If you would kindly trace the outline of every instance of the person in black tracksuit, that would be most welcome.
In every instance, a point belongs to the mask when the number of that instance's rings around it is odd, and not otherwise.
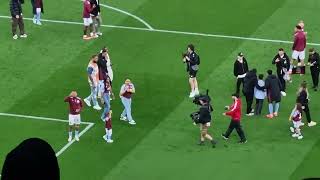
[[[11,16],[12,16],[12,33],[13,39],[18,39],[18,35],[16,34],[17,28],[18,25],[19,27],[20,33],[20,37],[22,38],[26,38],[27,36],[25,33],[23,17],[22,12],[22,5],[24,2],[24,0],[10,0],[9,4]]]
[[[313,87],[312,87],[316,92],[318,87],[319,81],[320,64],[320,57],[318,53],[316,52],[314,48],[311,48],[309,51],[309,55],[308,64],[310,65],[310,69],[313,83]]]
[[[257,70],[255,69],[251,69],[246,75],[244,79],[243,85],[244,83],[243,90],[243,94],[245,95],[246,99],[247,107],[246,114],[247,116],[251,116],[254,115],[252,107],[252,105],[254,97],[254,91],[255,85],[256,85],[258,80],[257,79],[257,74],[256,76]]]
[[[209,105],[209,100],[205,98],[202,99],[200,99],[200,102],[201,106],[199,112],[199,116],[200,134],[200,141],[199,145],[204,145],[205,138],[206,139],[210,140],[212,147],[215,147],[217,141],[213,140],[212,136],[208,134],[208,128],[210,127],[211,123],[211,113],[213,110],[210,104]]]
[[[285,92],[286,88],[286,82],[284,78],[285,72],[289,71],[290,67],[290,60],[289,56],[285,53],[283,48],[280,48],[277,55],[273,58],[272,63],[273,64],[275,64],[277,69],[277,74],[278,78],[280,81],[282,86],[281,91]]]
[[[307,83],[305,82],[303,82],[300,87],[298,92],[298,96],[296,102],[302,104],[303,110],[305,112],[308,123],[308,125],[309,127],[317,125],[316,124],[316,122],[312,121],[311,118],[309,106],[309,94],[307,88]]]
[[[240,90],[241,83],[242,85],[244,81],[244,76],[245,78],[247,71],[248,73],[248,64],[246,58],[245,58],[243,53],[239,52],[238,55],[237,59],[234,64],[234,75],[237,79],[236,88],[236,94],[239,94]]]

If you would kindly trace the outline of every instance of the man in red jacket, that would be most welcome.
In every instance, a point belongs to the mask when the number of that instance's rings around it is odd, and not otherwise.
[[[240,123],[241,121],[241,99],[239,98],[239,94],[234,94],[233,93],[232,98],[234,101],[234,103],[230,106],[226,106],[226,110],[227,108],[228,112],[222,114],[225,116],[227,116],[226,115],[231,117],[231,121],[228,129],[225,134],[222,134],[222,137],[226,140],[227,140],[234,129],[236,129],[237,132],[240,138],[239,144],[240,143],[246,143],[247,141],[243,130]]]

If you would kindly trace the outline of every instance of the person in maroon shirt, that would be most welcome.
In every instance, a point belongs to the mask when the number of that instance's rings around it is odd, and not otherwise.
[[[304,63],[305,57],[306,39],[306,35],[301,26],[297,25],[295,28],[294,41],[292,48],[293,51],[292,56],[292,64],[298,60],[300,60],[300,63],[296,64],[298,65],[297,73],[303,74],[305,73],[304,71],[305,67]]]
[[[83,16],[84,26],[84,30],[83,39],[86,40],[90,40],[92,37],[90,35],[90,29],[92,29],[92,23],[93,23],[92,19],[90,15],[91,11],[97,6],[93,5],[92,7],[89,0],[84,0],[83,3]],[[98,36],[94,34],[93,36],[95,38]]]
[[[234,101],[234,103],[230,106],[229,106],[224,107],[229,111],[225,113],[222,114],[225,116],[229,116],[231,117],[231,121],[229,127],[224,135],[223,133],[222,136],[225,140],[227,140],[234,129],[236,129],[237,132],[240,138],[239,144],[240,143],[246,143],[247,141],[246,137],[240,123],[241,121],[241,99],[239,98],[239,94],[232,94],[232,98]]]
[[[38,25],[42,25],[41,20],[41,13],[44,13],[43,8],[43,1],[41,0],[31,0],[31,5],[32,3],[34,17],[33,19],[33,23]]]
[[[72,91],[69,96],[65,97],[64,102],[68,102],[69,104],[69,136],[68,140],[69,142],[72,141],[72,131],[74,128],[75,132],[75,140],[78,141],[79,141],[79,131],[81,120],[80,114],[83,107],[83,104],[82,99],[77,96],[77,92],[76,91]]]

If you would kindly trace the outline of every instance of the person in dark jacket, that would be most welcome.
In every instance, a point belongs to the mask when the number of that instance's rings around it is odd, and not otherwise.
[[[272,63],[273,64],[275,64],[277,69],[277,74],[278,78],[280,81],[282,85],[282,87],[281,91],[282,91],[284,95],[284,93],[286,89],[286,82],[284,78],[286,72],[288,72],[290,68],[290,60],[289,56],[285,53],[283,48],[280,48],[277,55],[273,58]]]
[[[252,105],[254,97],[254,91],[255,85],[256,85],[258,80],[257,79],[257,74],[256,76],[257,70],[255,69],[251,69],[246,75],[244,79],[243,95],[244,94],[246,98],[247,107],[246,112],[247,117],[248,116],[253,116],[254,114],[254,109],[252,109]]]
[[[309,106],[309,95],[307,87],[307,83],[304,81],[301,85],[298,91],[297,96],[297,103],[303,104],[302,105],[303,111],[305,112],[309,127],[315,126],[317,123],[311,120],[311,118]]]
[[[23,38],[27,38],[27,34],[25,33],[23,17],[22,12],[22,4],[25,2],[22,0],[10,0],[9,3],[10,11],[12,18],[12,35],[14,40],[18,39],[18,35],[16,33],[18,25],[19,27],[20,33],[20,37]]]
[[[4,163],[2,169],[1,176],[1,180],[60,180],[60,171],[57,158],[53,149],[47,142],[41,139],[37,138],[31,138],[26,140],[25,140],[16,147],[10,152],[7,155]]]
[[[269,113],[266,118],[270,118],[277,117],[280,105],[281,99],[281,84],[280,80],[276,76],[272,74],[272,70],[267,70],[268,76],[265,81],[265,87],[267,91],[267,96],[269,104]]]
[[[320,58],[319,53],[316,52],[314,48],[311,48],[309,51],[309,55],[308,64],[310,67],[311,74],[313,83],[313,87],[312,88],[316,91],[317,91],[319,82],[320,63]]]
[[[238,54],[237,59],[234,64],[234,75],[237,79],[236,88],[236,94],[239,94],[240,92],[240,87],[242,83],[243,85],[244,80],[244,76],[245,78],[247,71],[248,73],[248,65],[247,61],[242,52],[241,52],[239,53]]]
[[[33,23],[38,25],[42,25],[41,20],[41,13],[44,13],[43,6],[43,1],[41,0],[31,0],[31,3],[34,16],[33,19]]]
[[[93,32],[97,34],[98,36],[102,36],[102,32],[101,34],[100,29],[102,22],[100,7],[100,0],[90,0],[90,2],[91,6],[95,5],[95,6],[91,12],[90,14],[92,18],[93,22],[93,30],[94,28]]]
[[[199,145],[204,145],[205,138],[206,139],[210,140],[211,143],[214,148],[216,144],[216,142],[208,132],[208,128],[210,127],[211,123],[211,112],[213,111],[211,105],[209,104],[209,100],[204,98],[199,100],[201,105],[199,112],[199,116],[200,134],[200,141]]]

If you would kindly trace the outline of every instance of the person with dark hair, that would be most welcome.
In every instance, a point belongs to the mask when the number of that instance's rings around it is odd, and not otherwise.
[[[95,4],[95,6],[91,12],[90,15],[92,16],[93,24],[93,32],[95,32],[98,36],[102,36],[102,33],[100,31],[101,23],[102,23],[100,7],[100,0],[90,0],[90,1],[92,8]]]
[[[305,112],[309,127],[315,126],[317,123],[311,120],[311,118],[309,106],[309,93],[307,88],[307,84],[304,80],[300,86],[300,87],[297,94],[297,103],[303,104],[302,105],[303,111]]]
[[[238,54],[237,59],[234,64],[234,76],[235,76],[237,80],[236,85],[236,93],[239,94],[240,92],[240,88],[241,84],[243,84],[245,76],[248,71],[248,65],[247,61],[242,52],[241,52],[239,53]]]
[[[196,80],[197,73],[199,69],[200,62],[200,58],[196,52],[195,53],[195,48],[193,44],[189,44],[187,47],[187,53],[183,54],[183,62],[187,64],[187,72],[189,72],[189,81],[191,89],[191,91],[189,97],[192,98],[197,95],[199,95],[199,91],[197,79]]]
[[[99,75],[98,92],[98,97],[101,98],[103,94],[104,90],[104,81],[106,77],[108,72],[107,67],[107,50],[104,48],[103,48],[98,55],[98,59],[97,63],[99,70]]]
[[[112,110],[109,110],[104,116],[103,122],[104,120],[105,124],[105,130],[106,134],[103,137],[104,140],[108,143],[113,143],[114,141],[112,139]]]
[[[21,143],[10,152],[7,155],[4,163],[2,169],[1,176],[1,180],[60,180],[60,171],[57,158],[53,149],[47,142],[41,139],[37,138],[32,138],[25,140]]]
[[[243,130],[240,123],[241,121],[241,101],[239,97],[239,94],[232,94],[232,98],[234,101],[234,103],[230,106],[226,106],[226,110],[227,108],[228,112],[222,114],[225,116],[229,116],[231,117],[231,121],[227,130],[226,133],[222,134],[222,137],[226,140],[228,140],[230,135],[235,128],[240,138],[239,144],[240,143],[246,143],[247,141]]]
[[[311,48],[309,51],[309,55],[308,64],[310,67],[311,74],[313,83],[313,87],[311,87],[315,90],[313,91],[317,91],[319,82],[320,63],[320,57],[318,52],[316,52],[314,48]]]
[[[12,35],[14,40],[18,39],[18,35],[16,34],[17,28],[17,26],[19,26],[20,34],[20,38],[27,38],[27,34],[25,33],[23,17],[22,12],[22,5],[20,5],[24,3],[24,1],[22,0],[10,0],[9,5],[12,18]]]
[[[252,109],[252,105],[254,97],[254,91],[255,85],[256,85],[258,80],[257,79],[257,74],[256,76],[257,70],[255,69],[253,69],[249,71],[244,78],[244,80],[243,93],[246,98],[247,107],[246,111],[246,115],[249,116],[253,116],[254,114],[254,109]]]
[[[33,19],[33,23],[38,25],[42,25],[41,20],[41,13],[44,13],[43,6],[43,1],[41,0],[31,0],[31,2],[33,10],[34,17]]]
[[[297,103],[295,107],[290,116],[290,119],[293,123],[293,127],[290,127],[290,131],[294,134],[291,136],[300,140],[303,139],[302,133],[301,132],[302,120],[302,113],[303,109],[302,104],[298,103]]]
[[[201,105],[199,112],[199,116],[200,134],[200,141],[199,145],[204,145],[204,143],[205,139],[211,140],[210,141],[213,147],[215,147],[216,143],[217,143],[208,132],[208,129],[211,125],[211,119],[212,121],[211,113],[213,110],[207,99],[203,98],[205,99],[200,99],[199,101]]]
[[[292,56],[292,65],[295,69],[296,67],[296,73],[303,74],[305,74],[305,63],[304,65],[305,53],[306,44],[307,38],[306,40],[306,35],[301,26],[297,25],[294,30],[295,34],[294,35],[294,42],[292,48],[293,51]],[[300,61],[297,65],[293,65],[294,62],[298,61],[299,59]]]
[[[64,102],[68,102],[69,104],[69,135],[68,142],[71,142],[72,140],[72,132],[74,129],[75,133],[75,140],[78,141],[79,141],[79,132],[81,121],[80,113],[81,113],[83,106],[82,99],[78,97],[78,95],[76,91],[72,91],[69,96],[67,96],[64,100]]]
[[[266,117],[271,119],[278,116],[279,106],[280,108],[281,96],[281,83],[279,79],[274,75],[272,74],[272,70],[267,70],[268,76],[265,81],[265,85],[267,92],[267,96],[269,104],[269,113]]]
[[[258,81],[256,85],[255,84],[254,93],[256,99],[255,114],[256,115],[260,115],[262,110],[263,103],[266,96],[265,83],[264,79],[263,81],[264,76],[263,74],[259,74],[258,79]]]
[[[277,69],[277,76],[280,81],[282,85],[282,89],[281,90],[283,95],[285,95],[286,87],[286,82],[285,78],[286,72],[288,72],[290,68],[290,59],[286,53],[285,53],[283,48],[280,48],[277,55],[273,58],[272,63],[273,64],[275,64]]]

